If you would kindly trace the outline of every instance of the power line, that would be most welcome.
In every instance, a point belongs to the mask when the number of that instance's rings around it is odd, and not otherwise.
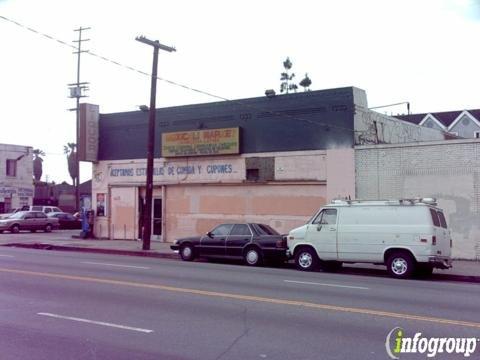
[[[290,115],[284,112],[275,111],[264,109],[247,104],[239,100],[233,100],[201,90],[163,78],[157,76],[156,78],[159,80],[181,88],[195,92],[221,100],[231,102],[253,110],[269,113],[275,116],[279,116],[305,122],[310,124],[324,127],[330,129],[336,129],[355,133],[355,129],[348,128],[341,126],[319,122]],[[0,19],[7,21],[36,34],[57,42],[61,44],[72,48],[78,51],[79,49],[75,46],[54,37],[10,19],[4,16],[0,15]],[[138,73],[146,76],[151,77],[151,74],[121,63],[101,55],[100,55],[88,50],[87,54],[118,66]]]

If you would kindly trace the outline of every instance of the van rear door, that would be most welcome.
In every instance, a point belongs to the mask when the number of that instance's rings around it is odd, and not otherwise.
[[[434,227],[434,232],[435,240],[432,239],[432,247],[435,255],[443,257],[451,257],[451,237],[450,232],[447,225],[445,217],[442,210],[434,208],[429,208],[432,220]]]

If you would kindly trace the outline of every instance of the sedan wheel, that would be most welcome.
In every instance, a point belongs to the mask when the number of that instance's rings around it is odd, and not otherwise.
[[[244,256],[245,263],[250,266],[257,266],[261,264],[262,262],[262,257],[257,248],[249,248],[246,252]]]
[[[10,230],[11,230],[12,233],[19,233],[20,230],[18,225],[13,225]]]
[[[52,226],[49,224],[48,223],[45,227],[45,232],[51,232],[52,230]]]
[[[190,261],[194,260],[195,256],[194,249],[192,245],[188,244],[187,245],[183,245],[180,250],[180,255],[183,261]]]

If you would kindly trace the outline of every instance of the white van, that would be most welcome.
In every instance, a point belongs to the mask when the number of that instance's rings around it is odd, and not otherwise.
[[[443,212],[432,198],[417,199],[386,200],[378,201],[346,200],[336,200],[320,209],[307,224],[291,231],[288,236],[289,255],[295,259],[298,270],[311,271],[320,266],[326,270],[337,270],[344,263],[363,263],[384,264],[391,275],[398,278],[408,278],[416,272],[428,275],[436,268],[446,269],[451,267],[451,253],[452,241]]]
[[[38,211],[43,212],[46,214],[53,212],[63,212],[59,207],[51,206],[33,205],[31,206],[23,206],[21,210],[28,211]]]

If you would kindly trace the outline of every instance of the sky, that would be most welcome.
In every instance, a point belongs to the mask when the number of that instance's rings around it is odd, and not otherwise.
[[[479,84],[480,80],[480,0],[339,0],[331,1],[317,0],[275,1],[175,0],[96,1],[92,0],[0,0],[0,143],[32,146],[45,152],[42,181],[70,182],[63,146],[75,140],[75,113],[67,110],[75,107],[75,100],[69,98],[68,84],[76,82],[77,59],[72,46],[79,35],[73,29],[91,27],[83,34],[88,40],[82,46],[97,56],[82,53],[80,81],[89,83],[88,97],[81,101],[99,105],[101,114],[138,110],[139,105],[150,103],[150,78],[141,72],[151,73],[152,48],[134,40],[139,34],[176,48],[177,52],[160,51],[157,76],[168,81],[158,81],[156,107],[162,107],[219,101],[206,93],[230,100],[263,96],[266,89],[274,89],[279,93],[283,61],[289,56],[298,82],[308,73],[312,90],[354,86],[366,90],[369,107],[380,106],[409,101],[411,113],[420,113],[480,108]],[[405,104],[376,110],[389,114],[406,113]],[[91,178],[91,164],[81,163],[81,182]],[[50,35],[55,41],[37,33]]]

